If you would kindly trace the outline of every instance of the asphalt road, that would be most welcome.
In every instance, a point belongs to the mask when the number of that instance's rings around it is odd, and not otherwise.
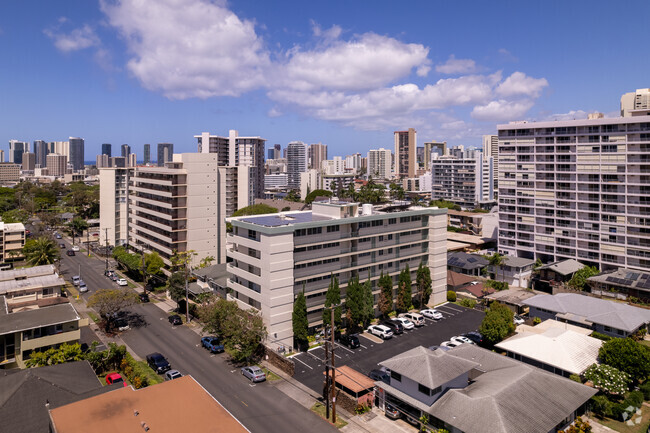
[[[168,359],[172,367],[184,374],[190,374],[229,411],[252,432],[294,432],[331,433],[337,431],[334,427],[281,392],[270,382],[252,384],[242,376],[239,369],[228,362],[228,356],[224,354],[212,355],[200,346],[200,337],[192,330],[184,326],[172,327],[167,319],[167,314],[153,304],[137,304],[128,310],[140,320],[130,320],[132,328],[121,334],[122,339],[143,359],[151,352],[160,352]],[[103,275],[105,263],[78,253],[74,256],[62,256],[61,269],[63,276],[69,281],[72,275],[77,275],[81,265],[81,274],[89,289],[89,293],[82,295],[85,299],[97,289],[118,286]],[[64,240],[57,240],[65,243],[69,248],[69,243]],[[140,326],[133,325],[140,322]]]

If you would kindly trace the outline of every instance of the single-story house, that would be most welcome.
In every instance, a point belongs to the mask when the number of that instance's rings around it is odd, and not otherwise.
[[[503,260],[501,265],[497,267],[489,264],[487,268],[490,275],[497,281],[507,282],[511,286],[526,288],[529,287],[535,260],[512,256],[503,256]]]
[[[626,337],[642,329],[647,329],[650,322],[650,310],[621,303],[575,293],[561,293],[554,295],[543,294],[529,298],[523,302],[529,307],[529,317],[538,317],[542,320],[552,319],[590,329],[594,331],[615,337]]]
[[[538,270],[539,274],[533,283],[535,289],[546,292],[552,293],[554,286],[569,282],[575,273],[579,270],[585,267],[585,265],[573,259],[569,259],[543,265]]]
[[[611,296],[614,294],[622,294],[626,297],[635,297],[645,302],[650,302],[650,272],[646,272],[620,268],[613,272],[604,273],[591,277],[587,280],[592,292],[605,296]]]
[[[201,286],[201,292],[204,292],[206,288],[208,288],[219,296],[225,298],[226,296],[227,281],[228,275],[227,266],[224,262],[223,264],[217,264],[198,269],[193,270],[192,273],[197,279],[196,285]]]
[[[568,377],[572,374],[581,375],[592,365],[598,362],[598,353],[603,341],[589,336],[590,330],[552,320],[547,320],[536,326],[523,325],[517,328],[517,334],[495,345],[499,349],[505,351],[508,357],[515,359],[561,376]]]
[[[509,307],[515,314],[525,314],[528,310],[528,306],[524,304],[524,301],[537,295],[533,290],[509,289],[508,290],[498,291],[485,296],[486,299],[498,302]]]
[[[482,270],[486,268],[489,263],[487,259],[479,255],[471,254],[464,252],[449,252],[447,256],[447,266],[448,270],[467,275],[476,276],[481,276]]]

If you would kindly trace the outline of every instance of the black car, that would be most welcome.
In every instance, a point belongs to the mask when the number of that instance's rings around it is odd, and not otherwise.
[[[169,322],[173,325],[182,325],[182,319],[179,315],[175,314],[168,317]]]
[[[156,373],[161,374],[172,369],[169,363],[164,356],[159,353],[153,353],[146,356],[147,363]]]
[[[386,383],[390,383],[390,374],[386,371],[380,370],[374,369],[376,370],[372,370],[368,373],[368,377],[376,381],[382,381]]]
[[[381,322],[381,325],[388,326],[395,335],[401,334],[404,332],[404,328],[402,324],[397,321],[391,320],[388,320]]]
[[[472,331],[461,335],[471,340],[476,344],[479,345],[483,345],[484,341],[482,336],[479,332],[475,331]]]
[[[145,303],[150,301],[148,294],[143,292],[139,294],[139,298],[142,303]]]
[[[66,256],[75,256],[75,252],[72,250],[67,250],[66,254],[68,255]]]
[[[60,243],[59,245],[61,249],[67,248],[66,247],[64,243]]]
[[[340,344],[344,345],[352,349],[360,347],[360,342],[357,334],[353,334],[347,335],[348,334],[343,334],[339,336],[339,340]]]

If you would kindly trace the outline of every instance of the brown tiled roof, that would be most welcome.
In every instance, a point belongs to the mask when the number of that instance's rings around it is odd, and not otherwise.
[[[496,291],[492,288],[487,287],[487,291],[488,292],[484,293],[484,289],[485,287],[483,283],[480,283],[476,285],[471,285],[465,286],[457,290],[461,290],[466,291],[478,298],[481,298],[487,294],[490,294],[495,292]]]
[[[374,388],[374,381],[367,376],[347,366],[343,366],[341,367],[336,367],[337,372],[335,377],[336,383],[350,390],[355,393]]]
[[[476,277],[459,273],[452,271],[447,271],[447,285],[454,287],[460,287],[469,283],[476,280]]]

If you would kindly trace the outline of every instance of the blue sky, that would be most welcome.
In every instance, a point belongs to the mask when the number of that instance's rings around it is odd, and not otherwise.
[[[650,86],[650,58],[648,54],[650,2],[560,1],[312,1],[107,0],[49,1],[25,0],[0,4],[0,149],[7,149],[9,140],[66,140],[70,135],[86,138],[86,159],[91,161],[103,142],[113,143],[113,153],[125,142],[141,157],[143,143],[174,142],[176,152],[197,150],[194,135],[206,131],[222,135],[235,128],[243,135],[262,135],[270,144],[296,141],[328,143],[330,156],[393,146],[392,130],[416,127],[420,146],[426,140],[445,140],[450,144],[480,145],[481,134],[495,133],[497,124],[520,119],[539,120],[585,117],[589,111],[617,114],[621,93]]]

